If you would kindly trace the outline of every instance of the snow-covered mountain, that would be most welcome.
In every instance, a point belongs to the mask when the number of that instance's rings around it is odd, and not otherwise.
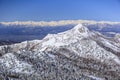
[[[110,37],[116,36],[115,35],[116,33],[120,33],[120,22],[114,22],[104,21],[100,21],[84,20],[63,20],[59,21],[52,21],[48,22],[42,21],[36,22],[38,21],[26,21],[20,22],[22,21],[8,22],[0,22],[0,45],[4,45],[4,42],[8,42],[9,44],[14,43],[22,42],[27,40],[42,39],[48,34],[54,34],[58,33],[63,32],[72,28],[76,25],[78,24],[82,24],[88,28],[88,29],[97,31],[101,33]]]
[[[4,78],[6,80],[10,80],[8,79],[15,80],[119,80],[120,78],[120,45],[119,41],[120,39],[119,35],[117,35],[113,38],[107,37],[98,32],[94,31],[91,31],[86,27],[82,24],[78,24],[78,25],[71,29],[64,32],[59,33],[55,34],[49,34],[44,38],[41,40],[26,41],[21,43],[10,45],[8,45],[0,46],[0,78]]]

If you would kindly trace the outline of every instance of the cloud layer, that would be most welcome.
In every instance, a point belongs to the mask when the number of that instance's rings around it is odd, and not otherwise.
[[[62,20],[58,21],[49,21],[51,22],[41,21],[38,22],[34,21],[24,21],[26,22],[21,21],[9,22],[0,22],[0,24],[7,26],[12,25],[20,25],[33,26],[57,26],[70,25],[76,25],[81,23],[85,23],[94,24],[99,23],[103,24],[101,23],[115,24],[120,24],[120,22],[114,22],[104,21],[100,21],[86,20]]]

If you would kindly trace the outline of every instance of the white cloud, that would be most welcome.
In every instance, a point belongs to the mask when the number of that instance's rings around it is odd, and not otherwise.
[[[62,20],[58,21],[49,21],[51,22],[41,21],[37,22],[33,21],[24,21],[26,22],[21,21],[9,22],[0,22],[0,24],[8,26],[11,25],[20,25],[33,26],[57,26],[70,25],[76,25],[80,23],[87,23],[92,24],[99,23],[103,23],[116,24],[120,23],[120,22],[115,22],[103,21],[99,21],[99,22],[91,20]]]

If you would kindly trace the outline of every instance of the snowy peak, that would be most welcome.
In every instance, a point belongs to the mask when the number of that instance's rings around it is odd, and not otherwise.
[[[88,36],[90,32],[89,29],[81,24],[79,24],[72,29],[73,32],[71,33],[74,33],[78,35],[84,36],[84,37]]]
[[[73,28],[75,29],[73,30],[80,32],[81,33],[85,33],[89,31],[88,28],[87,28],[81,24],[79,24]]]
[[[61,37],[63,36],[67,38],[64,39],[68,38],[78,37],[79,36],[84,37],[89,36],[90,32],[91,33],[88,28],[82,25],[83,24],[79,24],[77,25],[73,28],[67,31],[56,34],[49,34],[44,38],[52,38],[50,37],[54,38],[52,37],[56,38]],[[65,38],[61,38],[63,39]]]

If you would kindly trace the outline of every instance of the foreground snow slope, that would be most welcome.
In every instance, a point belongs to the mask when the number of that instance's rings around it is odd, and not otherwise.
[[[111,38],[106,37],[97,32],[93,31],[89,31],[86,27],[81,24],[76,25],[73,29],[60,33],[56,34],[49,34],[42,40],[40,40],[26,41],[18,44],[1,46],[0,49],[0,76],[1,78],[17,80],[67,80],[89,80],[93,79],[98,80],[119,80],[120,78],[120,44],[118,43],[119,37]]]

